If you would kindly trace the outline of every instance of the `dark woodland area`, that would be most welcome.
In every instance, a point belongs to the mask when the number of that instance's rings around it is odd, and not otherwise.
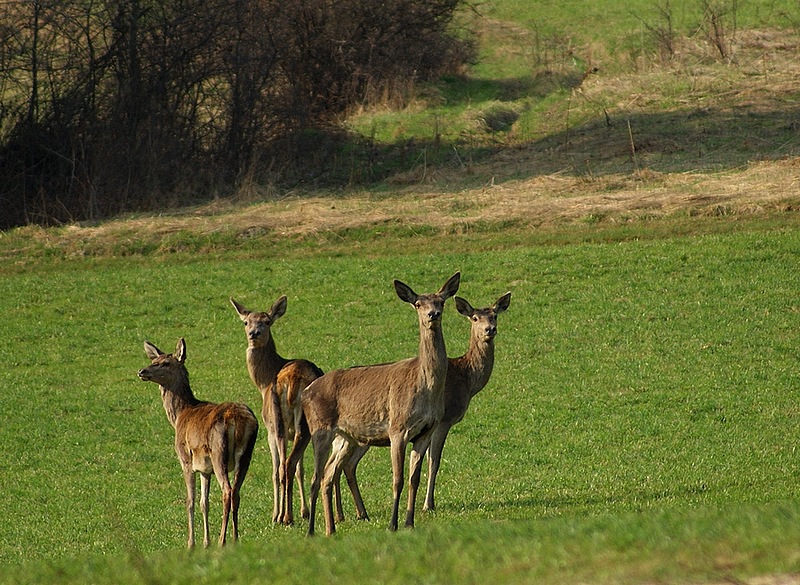
[[[233,194],[244,181],[268,184],[312,179],[321,174],[343,139],[338,123],[349,109],[366,103],[402,97],[418,82],[457,72],[474,58],[474,45],[463,31],[454,31],[453,18],[463,0],[398,0],[388,3],[360,0],[11,0],[0,5],[0,229],[32,223],[46,225],[106,218],[123,212],[158,209]]]

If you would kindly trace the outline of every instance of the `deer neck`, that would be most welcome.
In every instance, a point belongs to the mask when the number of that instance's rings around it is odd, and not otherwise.
[[[175,428],[177,418],[181,412],[200,403],[194,396],[189,383],[188,372],[184,372],[175,383],[168,387],[161,385],[160,388],[163,402],[167,417],[171,425]]]
[[[265,345],[257,346],[249,346],[247,350],[247,361],[248,371],[252,380],[263,394],[276,379],[278,372],[288,362],[277,353],[276,346],[271,335]]]
[[[441,324],[437,324],[433,328],[421,327],[420,333],[419,356],[419,378],[420,386],[434,392],[443,391],[448,365],[446,350]]]
[[[470,346],[467,352],[459,361],[468,374],[469,386],[468,390],[471,397],[478,393],[487,383],[492,373],[494,361],[494,340],[478,340],[472,337],[470,341]]]

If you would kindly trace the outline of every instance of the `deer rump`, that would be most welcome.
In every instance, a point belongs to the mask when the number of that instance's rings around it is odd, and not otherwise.
[[[180,412],[176,420],[176,450],[190,455],[193,471],[209,475],[213,474],[212,453],[223,453],[228,471],[234,469],[237,459],[248,446],[243,425],[237,425],[238,420],[249,419],[256,420],[255,416],[250,408],[243,404],[235,403],[202,403],[191,411]]]

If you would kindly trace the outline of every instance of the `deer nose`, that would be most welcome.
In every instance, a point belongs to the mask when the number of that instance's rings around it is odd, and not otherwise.
[[[496,335],[497,333],[497,327],[495,326],[488,326],[486,329],[486,333],[487,335],[492,337]]]
[[[437,310],[431,310],[428,314],[429,319],[432,320],[437,320],[441,318],[441,311]]]
[[[249,338],[252,339],[257,339],[260,335],[260,331],[256,331],[258,330],[249,332]]]

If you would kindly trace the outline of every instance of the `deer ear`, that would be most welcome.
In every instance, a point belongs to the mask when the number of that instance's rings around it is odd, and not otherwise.
[[[186,359],[186,344],[184,338],[180,338],[177,344],[174,356],[180,363],[184,363]]]
[[[470,303],[464,299],[460,297],[455,297],[456,308],[459,313],[469,318],[474,314],[474,310]]]
[[[286,311],[287,307],[287,297],[283,295],[277,299],[271,308],[269,313],[272,320],[274,320],[284,315]]]
[[[415,304],[419,296],[407,285],[398,280],[394,280],[394,285],[396,292],[400,299],[411,304]]]
[[[447,282],[443,285],[438,294],[446,299],[452,297],[457,291],[459,287],[460,283],[460,272],[456,272],[454,275],[449,278]]]
[[[163,352],[157,347],[153,344],[146,340],[144,342],[144,350],[148,358],[152,360],[156,359],[158,356],[163,355]]]
[[[245,321],[251,312],[251,311],[247,309],[236,301],[231,297],[230,301],[236,310],[240,317],[242,321]]]
[[[500,313],[508,309],[510,304],[511,296],[511,292],[507,292],[506,294],[499,298],[497,302],[495,303],[494,308],[495,313]]]

